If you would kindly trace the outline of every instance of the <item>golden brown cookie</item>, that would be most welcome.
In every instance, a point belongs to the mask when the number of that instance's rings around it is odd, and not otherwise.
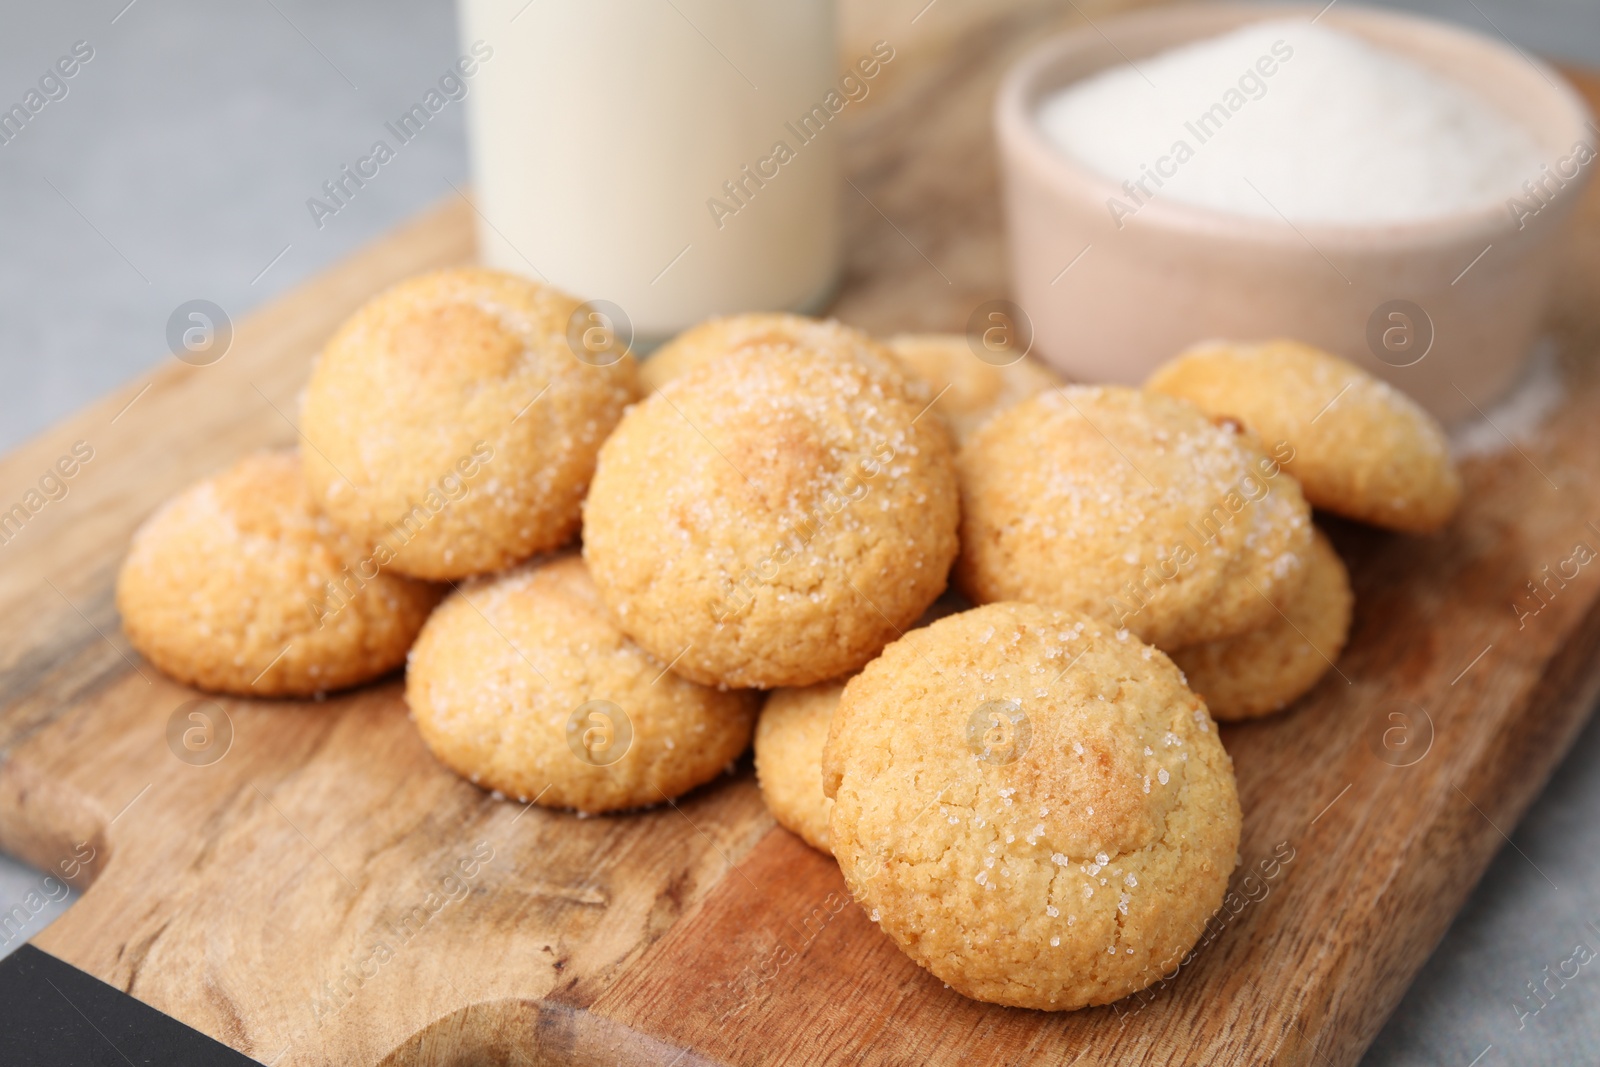
[[[397,572],[445,580],[499,569],[572,539],[600,443],[638,393],[637,368],[626,353],[604,367],[580,360],[568,340],[568,323],[579,302],[535,282],[484,269],[456,267],[402,282],[367,303],[331,338],[316,365],[303,398],[301,428],[306,438],[306,475],[321,506],[356,537],[384,549]]]
[[[776,689],[768,695],[756,728],[754,744],[755,766],[764,801],[780,824],[803,838],[810,846],[831,854],[828,821],[833,801],[822,794],[821,773],[822,752],[833,713],[848,679],[842,678],[805,687]],[[948,589],[911,625],[914,629],[973,607],[955,588]]]
[[[1079,610],[1166,649],[1218,639],[1263,626],[1299,587],[1311,541],[1310,511],[1295,480],[1284,474],[1253,436],[1231,424],[1216,425],[1184,401],[1124,387],[1067,386],[1026,400],[983,425],[957,457],[962,487],[962,553],[955,578],[975,603],[1015,600]]]
[[[1313,347],[1290,340],[1274,340],[1259,344],[1208,343],[1194,347],[1155,371],[1146,387],[1188,400],[1212,415],[1234,417],[1252,429],[1270,446],[1286,443],[1284,467],[1301,482],[1305,496],[1313,505],[1367,523],[1415,533],[1431,532],[1447,523],[1461,501],[1461,483],[1440,424],[1403,393],[1352,364]]]
[[[1189,685],[1204,699],[1215,719],[1229,721],[1260,717],[1278,711],[1309,691],[1337,660],[1348,638],[1354,598],[1347,570],[1326,535],[1316,532],[1304,583],[1276,617],[1265,626],[1228,639],[1185,647],[1170,656],[1185,674]]]
[[[1078,614],[1007,602],[980,607],[906,634],[848,683],[835,715],[824,755],[824,792],[833,797],[832,844],[852,895],[911,958],[964,995],[1011,1006],[1056,1010],[1108,1003],[1151,984],[1177,967],[1221,902],[1237,857],[1241,820],[1232,764],[1202,703],[1162,652]]]
[[[934,409],[942,414],[958,442],[965,442],[988,418],[1031,396],[1063,384],[1063,380],[1042,362],[1023,356],[1006,365],[996,365],[976,357],[965,334],[901,334],[888,338],[886,344],[909,372],[927,382],[938,400]]]
[[[904,369],[889,350],[865,333],[834,320],[822,320],[788,313],[756,312],[711,318],[674,337],[645,360],[639,373],[647,391],[657,389],[692,369],[726,357],[767,350],[783,350],[822,353],[860,360],[875,372],[891,377],[904,374]],[[911,394],[926,401],[933,398],[918,384]]]
[[[655,805],[717,777],[748,745],[756,713],[756,694],[701,687],[668,671],[616,628],[580,558],[574,554],[530,563],[505,574],[463,585],[431,616],[410,657],[405,696],[425,743],[444,764],[481,786],[545,806],[593,813]]]
[[[829,820],[833,802],[823,794],[821,775],[822,754],[831,721],[845,685],[844,681],[830,681],[807,687],[774,690],[767,698],[754,735],[755,767],[764,801],[776,820],[816,849],[831,854]]]
[[[916,619],[943,589],[956,544],[958,502],[947,430],[937,418],[926,418],[894,379],[874,374],[861,361],[824,352],[769,348],[738,354],[689,371],[632,408],[604,447],[585,511],[583,550],[598,587],[627,633],[680,674],[703,683],[762,688],[810,685],[857,669]]]
[[[360,684],[398,667],[440,594],[435,587],[386,572],[369,553],[314,507],[303,480],[301,458],[293,452],[263,452],[246,457],[221,474],[201,482],[172,498],[137,530],[118,576],[116,596],[124,630],[135,648],[165,673],[204,690],[254,696],[303,696]]]

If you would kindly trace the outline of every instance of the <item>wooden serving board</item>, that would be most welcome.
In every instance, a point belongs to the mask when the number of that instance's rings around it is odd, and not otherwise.
[[[227,358],[209,367],[168,366],[0,459],[6,508],[80,440],[94,455],[0,553],[0,846],[86,889],[76,906],[38,937],[37,945],[266,1064],[369,1065],[497,1063],[706,1065],[816,1063],[1355,1064],[1583,723],[1600,689],[1600,567],[1584,566],[1532,615],[1525,585],[1571,558],[1577,542],[1600,548],[1600,300],[1600,200],[1586,203],[1553,325],[1571,397],[1533,439],[1466,463],[1467,505],[1450,530],[1423,540],[1334,525],[1358,589],[1354,636],[1337,669],[1289,715],[1225,730],[1246,815],[1236,889],[1193,963],[1146,994],[1107,1008],[1053,1015],[966,1001],[914,966],[850,903],[836,866],[773,824],[746,768],[669,806],[637,815],[582,819],[491,798],[435,764],[410,727],[395,679],[323,702],[218,701],[227,723],[184,762],[169,745],[169,722],[195,697],[130,652],[112,605],[112,581],[132,529],[165,497],[254,447],[294,443],[291,418],[311,353],[373,291],[412,273],[472,257],[471,209],[451,202],[242,322]],[[869,330],[960,329],[973,306],[1004,291],[987,111],[999,70],[1058,16],[1027,5],[903,49],[893,76],[847,126],[849,267],[834,313]]]

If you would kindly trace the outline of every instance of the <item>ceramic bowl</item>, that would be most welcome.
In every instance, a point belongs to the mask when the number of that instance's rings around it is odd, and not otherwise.
[[[1344,356],[1405,390],[1447,423],[1488,404],[1512,382],[1538,336],[1560,258],[1559,237],[1597,162],[1577,163],[1574,146],[1597,144],[1591,116],[1581,99],[1553,69],[1496,40],[1427,19],[1340,4],[1323,12],[1319,22],[1398,53],[1471,88],[1530,131],[1550,167],[1570,175],[1547,183],[1541,204],[1512,189],[1537,211],[1517,211],[1505,200],[1423,221],[1365,225],[1318,224],[1232,214],[1156,196],[1131,215],[1113,219],[1110,198],[1127,198],[1120,184],[1077,163],[1045,140],[1036,119],[1039,103],[1051,92],[1103,69],[1267,19],[1312,19],[1321,6],[1217,4],[1153,9],[1112,19],[1043,42],[1010,69],[995,104],[1014,298],[1031,320],[1038,352],[1074,380],[1139,383],[1157,366],[1197,340],[1294,337]]]

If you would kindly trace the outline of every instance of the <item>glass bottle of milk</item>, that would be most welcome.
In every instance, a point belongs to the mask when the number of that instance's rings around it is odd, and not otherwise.
[[[467,102],[480,254],[487,265],[545,280],[581,299],[610,302],[624,312],[641,342],[657,341],[710,315],[762,309],[815,310],[827,300],[837,275],[839,254],[839,132],[802,121],[830,92],[837,71],[832,0],[458,0],[463,48],[481,40],[493,53],[482,61]]]

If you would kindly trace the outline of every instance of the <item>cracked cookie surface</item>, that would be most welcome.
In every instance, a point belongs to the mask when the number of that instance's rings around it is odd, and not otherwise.
[[[756,694],[703,687],[671,673],[617,629],[578,555],[533,561],[506,574],[465,584],[448,598],[428,621],[410,657],[405,696],[425,743],[443,763],[478,785],[546,806],[600,812],[660,804],[718,776],[747,746],[756,714]]]
[[[253,454],[172,498],[137,530],[117,580],[116,598],[124,629],[135,648],[164,672],[202,689],[251,696],[304,696],[363,683],[398,667],[440,595],[437,587],[387,572],[363,547],[314,507],[303,480],[300,457],[291,450]]]
[[[700,683],[763,688],[812,685],[857,669],[915,620],[942,591],[957,547],[958,496],[947,428],[907,394],[900,378],[876,374],[857,359],[821,351],[766,348],[733,355],[693,369],[631,408],[604,447],[584,511],[583,552],[602,595],[627,633],[677,672]]]
[[[1165,649],[1228,637],[1266,624],[1301,584],[1312,531],[1310,510],[1297,484],[1249,433],[1230,423],[1215,424],[1186,401],[1124,387],[1070,386],[1033,397],[994,417],[963,447],[958,457],[962,499],[962,551],[954,571],[957,582],[976,603],[1015,600],[1085,612]]]
[[[301,428],[308,443],[304,473],[320,506],[355,537],[392,550],[395,571],[438,581],[498,570],[567,543],[578,531],[581,507],[600,445],[638,393],[637,369],[630,355],[602,367],[579,360],[568,336],[568,323],[579,302],[539,283],[483,268],[452,268],[406,280],[372,299],[345,322],[324,347],[302,398]]]
[[[966,996],[1005,1005],[1054,1010],[1108,1003],[1157,981],[1196,944],[1205,920],[1219,907],[1237,858],[1241,819],[1232,766],[1204,705],[1164,653],[1081,615],[1018,603],[998,603],[942,619],[893,643],[846,686],[824,752],[824,789],[834,800],[831,824],[834,851],[854,898],[911,958]]]

